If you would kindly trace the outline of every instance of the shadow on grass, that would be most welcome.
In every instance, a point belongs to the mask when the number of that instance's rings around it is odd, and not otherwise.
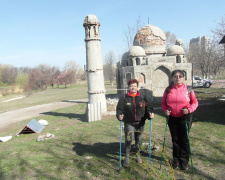
[[[118,155],[120,144],[118,142],[112,143],[96,143],[92,145],[87,144],[83,144],[79,142],[75,142],[74,141],[73,146],[74,144],[73,151],[75,151],[77,155],[82,156],[85,154],[92,154],[96,156],[104,158],[114,159],[116,158],[112,158],[113,156]],[[117,161],[119,159],[119,155],[117,159],[116,157]]]
[[[209,122],[219,124],[225,125],[225,120],[224,122],[225,116],[225,112],[224,114],[225,106],[225,102],[218,102],[215,104],[211,104],[197,107],[199,108],[194,113],[194,117],[198,118],[197,119],[197,121],[204,122]]]
[[[88,102],[88,99],[84,99],[83,101],[73,100],[64,100],[60,102],[62,102],[75,103],[84,103]]]
[[[82,114],[70,113],[66,113],[52,112],[43,112],[45,113],[40,113],[44,115],[49,115],[59,117],[59,116],[64,117],[71,119],[75,119],[79,120],[83,122],[87,122],[87,118],[86,114]]]

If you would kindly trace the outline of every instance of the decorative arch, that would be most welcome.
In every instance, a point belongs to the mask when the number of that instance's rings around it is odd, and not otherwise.
[[[184,75],[184,79],[187,80],[187,72],[183,70],[184,71],[182,71]]]
[[[145,74],[141,73],[140,72],[137,76],[137,81],[138,79],[139,84],[145,84],[146,83],[146,79]]]
[[[171,70],[166,67],[167,66],[159,65],[161,66],[157,66],[154,71],[159,70],[163,71],[165,73],[170,77],[171,73]]]
[[[167,67],[160,65],[162,66],[158,66],[153,72],[152,77],[153,95],[155,97],[162,97],[163,95],[163,93],[166,87],[170,84],[171,80],[170,74],[171,76],[171,72]]]

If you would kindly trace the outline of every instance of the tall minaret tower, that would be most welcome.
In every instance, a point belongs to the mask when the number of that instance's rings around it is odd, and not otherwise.
[[[100,103],[101,114],[103,114],[107,111],[106,104],[105,89],[104,82],[103,69],[101,53],[101,43],[100,45],[101,40],[99,34],[99,30],[100,24],[96,16],[91,14],[85,17],[84,23],[83,25],[85,29],[86,54],[86,66],[88,85],[88,90],[89,104],[90,104]]]

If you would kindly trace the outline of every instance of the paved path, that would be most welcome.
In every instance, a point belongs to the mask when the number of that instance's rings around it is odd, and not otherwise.
[[[77,99],[79,100],[74,100],[59,102],[52,103],[34,106],[20,109],[16,110],[10,111],[0,114],[0,132],[1,134],[1,129],[11,124],[36,117],[40,115],[41,115],[41,113],[47,112],[58,109],[67,107],[72,106],[78,103],[81,103],[88,102],[88,99]]]

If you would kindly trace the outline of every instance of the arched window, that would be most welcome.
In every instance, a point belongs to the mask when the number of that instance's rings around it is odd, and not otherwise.
[[[178,54],[178,56],[176,56],[176,63],[181,63],[181,58]]]
[[[131,73],[127,73],[126,76],[126,78],[127,84],[128,82],[131,78]]]
[[[136,65],[141,65],[140,58],[136,58]]]
[[[133,62],[131,58],[130,57],[128,65],[131,66],[133,66]]]

